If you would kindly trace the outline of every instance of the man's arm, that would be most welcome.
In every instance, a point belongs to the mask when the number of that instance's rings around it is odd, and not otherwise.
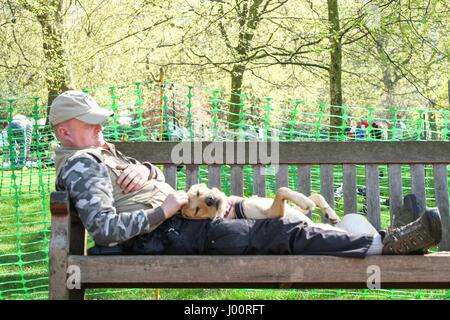
[[[58,190],[67,190],[82,222],[97,244],[106,245],[124,241],[141,234],[149,231],[150,227],[165,220],[164,211],[161,207],[151,209],[117,213],[114,206],[113,189],[110,176],[104,164],[100,163],[93,157],[87,154],[69,159],[62,169],[57,181],[57,186]]]
[[[148,162],[141,163],[135,159],[130,157],[125,157],[123,158],[129,162],[129,164],[120,164],[115,168],[122,171],[116,182],[119,184],[124,193],[134,192],[141,189],[145,185],[146,181],[154,179],[161,182],[165,182],[165,178],[163,173],[157,167],[152,164]]]
[[[162,182],[165,182],[165,177],[162,171],[157,167],[151,163],[146,161],[147,162],[142,162],[142,163],[135,159],[131,157],[121,155],[127,160],[127,161],[133,164],[138,165],[142,164],[143,165],[147,167],[149,171],[149,175],[148,179],[151,180],[151,179],[155,179]]]
[[[149,179],[155,179],[162,182],[165,182],[165,177],[162,171],[157,167],[149,162],[143,162],[142,164],[146,166],[149,169],[150,173]]]

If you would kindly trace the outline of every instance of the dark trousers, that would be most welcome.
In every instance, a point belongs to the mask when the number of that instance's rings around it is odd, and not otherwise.
[[[165,222],[155,230],[149,234],[136,237],[122,244],[122,248],[128,254],[154,254],[197,255],[207,254],[216,255],[254,255],[291,254],[314,255],[327,255],[353,257],[364,257],[373,239],[369,236],[358,236],[310,226],[302,222],[293,222],[286,219],[236,220],[190,220],[184,219],[179,216],[175,216]]]

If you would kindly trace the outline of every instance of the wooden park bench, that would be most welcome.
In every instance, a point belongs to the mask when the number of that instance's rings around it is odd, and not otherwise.
[[[367,282],[375,265],[380,272],[381,288],[450,288],[450,252],[442,252],[450,249],[450,222],[447,165],[450,161],[450,142],[284,142],[279,144],[279,156],[280,166],[276,176],[276,187],[288,186],[288,165],[296,166],[298,171],[298,191],[310,194],[311,182],[311,165],[320,163],[320,179],[321,193],[334,208],[334,168],[342,165],[344,209],[345,213],[357,212],[356,164],[365,165],[366,187],[368,219],[376,228],[380,228],[380,200],[379,165],[388,164],[389,192],[389,204],[391,219],[402,209],[404,191],[402,186],[401,165],[409,165],[411,174],[411,188],[423,204],[426,200],[425,185],[425,165],[433,165],[435,202],[442,216],[443,238],[439,246],[440,252],[426,255],[390,256],[373,256],[362,259],[325,256],[278,255],[220,256],[215,255],[189,256],[152,255],[146,256],[86,256],[86,232],[70,205],[67,192],[55,192],[51,193],[52,231],[50,247],[49,298],[54,299],[84,299],[84,289],[89,288],[145,287],[166,288],[170,287],[249,288],[367,288]],[[126,142],[116,144],[119,150],[138,159],[164,165],[166,181],[176,188],[177,166],[171,162],[171,152],[176,143],[170,142]],[[249,154],[249,145],[245,143],[246,157],[236,165],[234,159],[224,158],[224,163],[231,166],[231,192],[235,195],[243,195],[243,164],[251,164],[253,168],[253,195],[266,196],[266,176],[261,175],[262,159],[255,159],[255,152]],[[222,162],[208,165],[208,186],[220,187]],[[200,162],[186,165],[186,188],[198,182]],[[80,273],[80,288],[68,289],[67,284],[69,266],[78,266]],[[242,143],[235,143],[234,148],[242,147]],[[203,142],[203,150],[210,143]],[[231,153],[222,151],[226,155]]]

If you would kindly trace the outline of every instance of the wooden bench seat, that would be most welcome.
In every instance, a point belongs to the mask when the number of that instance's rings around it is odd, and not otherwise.
[[[373,256],[363,259],[326,256],[288,256],[284,255],[254,256],[116,256],[69,256],[68,265],[78,265],[82,271],[82,281],[85,288],[112,287],[137,287],[184,288],[200,287],[211,288],[215,287],[224,288],[330,288],[367,288],[367,281],[372,272],[372,265],[380,268],[382,288],[450,288],[450,252],[441,252],[421,256]]]
[[[66,192],[55,192],[51,193],[52,233],[50,248],[50,283],[49,298],[54,299],[82,299],[86,288],[119,287],[234,287],[251,288],[255,287],[278,288],[365,288],[374,268],[378,268],[382,288],[450,288],[450,252],[450,223],[447,165],[450,161],[450,142],[288,142],[277,145],[280,165],[276,177],[276,188],[288,186],[288,165],[297,167],[298,182],[297,189],[308,195],[311,191],[311,165],[319,164],[321,193],[334,208],[334,166],[342,166],[344,213],[356,212],[357,205],[356,184],[356,164],[365,166],[368,219],[377,228],[381,227],[380,202],[379,165],[388,164],[389,192],[389,207],[391,221],[402,209],[405,192],[402,182],[402,165],[408,165],[411,173],[411,191],[417,195],[422,204],[426,203],[426,178],[425,165],[433,165],[433,185],[435,202],[442,216],[443,238],[439,246],[440,252],[423,256],[418,255],[398,256],[373,256],[362,259],[325,256],[290,256],[286,255],[250,256],[86,256],[86,233],[80,221],[73,212]],[[221,187],[221,165],[230,165],[230,184],[232,194],[242,196],[244,192],[244,164],[253,165],[252,184],[254,195],[266,196],[266,176],[260,173],[265,159],[254,156],[248,143],[233,143],[234,151],[242,146],[246,156],[236,163],[236,159],[226,158],[226,147],[223,145],[223,161],[208,165],[208,186]],[[119,150],[138,159],[164,165],[164,172],[168,183],[176,188],[177,174],[177,164],[172,163],[171,152],[176,143],[137,142],[116,144]],[[67,289],[68,266],[77,266],[80,271],[81,288]],[[186,188],[198,182],[200,161],[186,165]],[[200,150],[212,147],[205,142]]]

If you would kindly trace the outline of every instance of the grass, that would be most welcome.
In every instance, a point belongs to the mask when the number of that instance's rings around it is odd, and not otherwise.
[[[49,193],[54,189],[54,169],[34,169],[30,170],[10,171],[0,171],[0,299],[48,299],[48,246],[50,235]],[[172,300],[177,299],[248,300],[333,299],[450,299],[450,290],[339,290],[253,289],[160,289],[160,299]],[[123,289],[111,290],[89,289],[87,293],[87,299],[156,299],[156,289]],[[380,190],[383,201],[387,198],[387,169],[380,167],[384,174],[380,179]],[[433,183],[432,178],[426,178],[428,206],[434,205]],[[313,192],[320,192],[320,187],[318,183],[319,171],[317,167],[313,167],[311,179]],[[245,195],[251,195],[251,168],[245,167]],[[383,227],[389,226],[389,207],[382,206],[381,222]],[[222,175],[222,185],[225,192],[230,188],[228,178],[229,168],[225,168]],[[296,168],[291,167],[289,185],[296,190]],[[405,166],[403,186],[406,194],[410,185],[409,172]],[[342,182],[341,168],[335,167],[335,185]],[[336,212],[343,214],[343,199],[335,199]],[[272,195],[276,183],[270,178],[267,183],[268,196]],[[358,185],[364,185],[364,169],[358,167]],[[200,181],[207,182],[207,169],[202,167]],[[177,189],[184,189],[183,172],[180,172],[180,182]],[[358,210],[362,209],[363,197],[358,196]],[[315,212],[312,219],[320,220],[319,214]],[[430,168],[427,168],[427,177],[433,177],[429,172]]]

